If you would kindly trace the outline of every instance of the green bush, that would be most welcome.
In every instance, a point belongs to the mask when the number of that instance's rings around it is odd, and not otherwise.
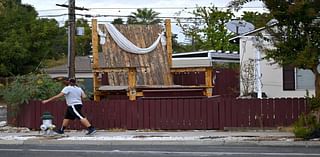
[[[317,131],[318,132],[320,128],[320,123],[318,118],[314,115],[318,115],[320,104],[320,98],[313,96],[310,97],[308,93],[307,94],[306,99],[309,107],[311,111],[309,113],[301,115],[298,120],[294,123],[294,127],[293,131],[296,137],[306,139],[308,139],[319,136],[318,135]]]
[[[294,133],[296,137],[305,139],[309,139],[312,135],[315,130],[319,129],[319,125],[315,117],[316,116],[314,116],[310,114],[304,115],[306,114],[302,114],[299,118],[294,124],[294,126],[293,133]]]
[[[320,98],[318,98],[314,96],[310,97],[307,97],[307,101],[309,106],[311,110],[314,110],[320,107]]]
[[[43,74],[27,74],[29,75],[17,76],[15,80],[3,89],[0,93],[6,103],[14,106],[22,104],[27,103],[31,100],[39,100],[46,99],[59,93],[63,87],[63,84],[55,81],[47,75]]]

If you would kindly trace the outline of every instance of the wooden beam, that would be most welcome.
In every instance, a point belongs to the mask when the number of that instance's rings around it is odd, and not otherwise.
[[[94,92],[93,90],[94,97],[94,101],[100,101],[100,92],[98,90],[100,86],[99,75],[99,73],[97,72],[93,72],[93,88]]]
[[[211,67],[173,67],[170,69],[171,73],[178,72],[206,72],[207,68],[213,68]]]
[[[136,87],[136,68],[129,68],[128,78],[129,94],[129,100],[136,100],[136,94],[137,96]]]
[[[206,96],[212,96],[212,88],[210,88],[212,85],[212,71],[213,71],[212,67],[207,67],[206,70],[205,74],[205,78],[206,86],[209,88],[206,88]]]
[[[98,68],[99,66],[99,58],[98,45],[99,47],[98,43],[99,45],[98,40],[97,25],[97,19],[92,19],[92,45],[93,61],[93,68]]]
[[[94,68],[93,71],[96,72],[102,72],[106,73],[111,72],[129,72],[131,68],[133,68],[136,72],[136,67],[100,67],[102,68]]]
[[[93,68],[99,68],[98,47],[98,42],[97,25],[97,19],[92,19],[92,44],[93,62]],[[94,100],[96,101],[100,101],[100,91],[99,93],[98,89],[100,85],[99,80],[99,73],[94,71],[93,72],[93,86]]]
[[[172,67],[172,51],[173,53],[172,46],[172,38],[171,23],[170,19],[166,19],[165,21],[166,35],[166,44],[168,59],[168,63],[169,67]]]

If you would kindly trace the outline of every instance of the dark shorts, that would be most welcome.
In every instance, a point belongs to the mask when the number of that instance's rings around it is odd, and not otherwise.
[[[72,120],[77,119],[81,119],[85,118],[81,112],[82,105],[81,104],[79,105],[68,106],[66,111],[65,113],[65,117],[63,118]]]

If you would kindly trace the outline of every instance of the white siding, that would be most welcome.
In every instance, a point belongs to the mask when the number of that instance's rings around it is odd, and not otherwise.
[[[206,58],[195,58],[185,59],[177,58],[173,58],[172,66],[175,67],[196,67],[207,66],[211,66],[211,62],[210,59]]]
[[[273,62],[265,60],[261,60],[262,86],[262,92],[265,92],[268,97],[302,97],[306,96],[306,90],[304,89],[299,89],[292,91],[284,91],[283,88],[283,73],[282,69],[279,65],[275,64],[270,64]],[[245,62],[246,60],[251,59],[255,59],[256,48],[254,46],[252,41],[249,36],[245,36],[247,37],[242,37],[240,40],[240,64]],[[243,89],[242,85],[240,82],[240,91],[242,95]],[[309,90],[310,94],[314,94],[314,90]],[[262,59],[265,55],[262,51],[261,54]]]

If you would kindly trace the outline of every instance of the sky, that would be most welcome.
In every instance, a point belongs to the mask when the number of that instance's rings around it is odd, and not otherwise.
[[[134,12],[139,8],[151,8],[155,11],[160,13],[159,17],[175,17],[177,12],[182,12],[181,17],[189,17],[193,15],[187,13],[195,9],[196,6],[204,7],[205,6],[210,7],[214,5],[220,9],[227,9],[226,7],[231,0],[76,0],[76,6],[81,7],[88,8],[90,11],[82,11],[76,10],[76,14],[87,14],[95,16],[102,15],[123,16],[127,16]],[[56,6],[56,4],[63,4],[68,5],[69,0],[22,0],[22,4],[29,4],[35,7],[38,12],[40,17],[44,17],[55,18],[62,26],[68,18],[67,15],[51,17],[48,16],[55,15],[68,14],[68,9],[63,7]],[[235,16],[240,16],[242,11],[256,11],[263,12],[267,10],[263,8],[263,4],[257,1],[255,2],[251,2],[245,5],[243,9],[238,12],[234,12]],[[99,17],[98,21],[104,22],[108,22],[112,21],[115,17]],[[172,28],[173,32],[178,34],[182,31],[174,25],[174,21],[171,22],[173,23]],[[184,37],[179,36],[180,39]],[[92,19],[87,19],[90,21]]]

